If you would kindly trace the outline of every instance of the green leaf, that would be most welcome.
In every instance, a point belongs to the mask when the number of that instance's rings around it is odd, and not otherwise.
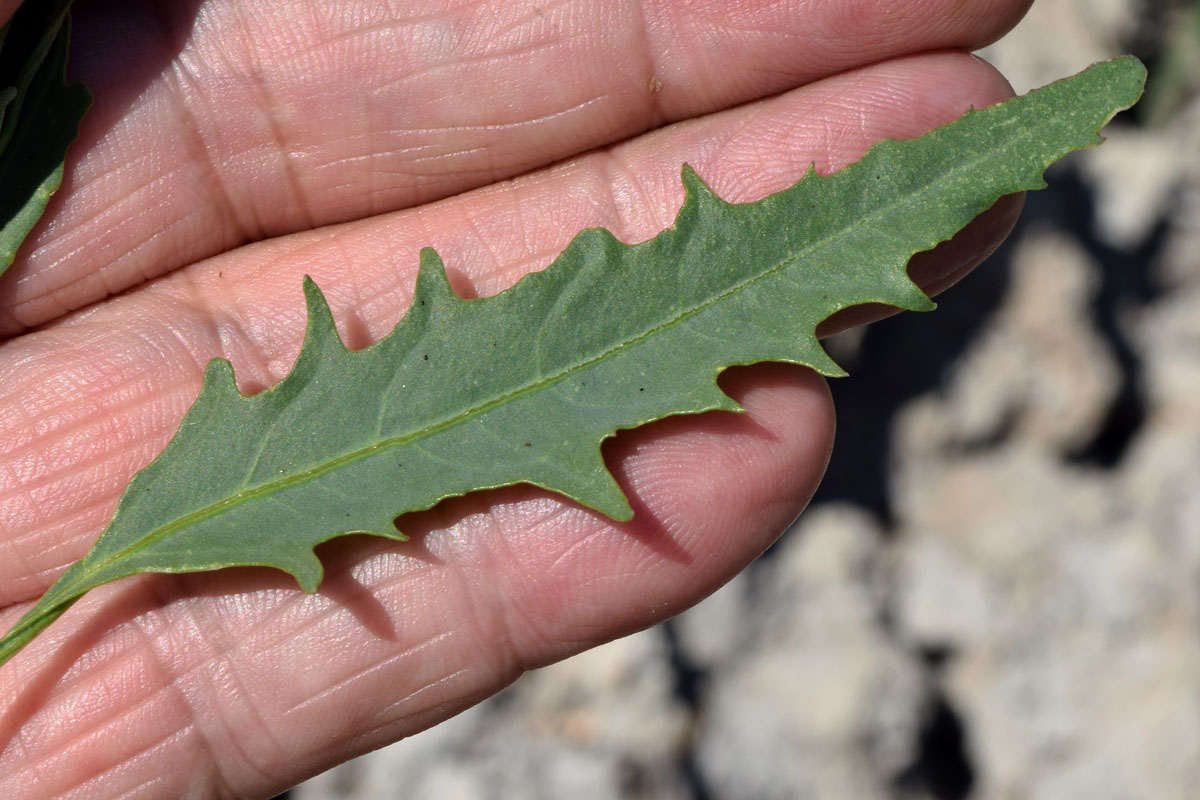
[[[840,309],[869,302],[923,310],[933,305],[905,275],[908,258],[947,239],[1005,194],[1043,187],[1043,169],[1067,152],[1099,143],[1098,130],[1120,109],[1132,105],[1141,93],[1145,70],[1133,58],[1098,64],[1080,75],[964,118],[916,140],[883,142],[857,164],[824,179],[811,171],[797,186],[753,204],[731,205],[718,198],[687,168],[683,177],[688,195],[673,228],[647,243],[626,246],[602,229],[581,232],[550,268],[489,299],[463,300],[454,295],[437,254],[423,251],[412,308],[389,336],[368,349],[349,353],[338,338],[327,305],[312,280],[304,282],[310,320],[303,348],[291,373],[274,388],[248,398],[238,393],[229,361],[210,362],[201,394],[163,454],[134,478],[93,550],[66,573],[0,643],[2,661],[92,587],[135,573],[204,571],[239,565],[269,565],[289,572],[311,593],[323,575],[312,549],[321,542],[356,531],[401,540],[394,517],[473,490],[523,483],[545,487],[620,520],[632,517],[630,506],[602,461],[600,444],[615,432],[670,415],[740,409],[717,386],[718,374],[729,365],[776,361],[808,365],[828,375],[841,374],[815,338],[816,324]]]
[[[45,210],[51,196],[62,184],[66,149],[78,135],[79,123],[90,104],[90,94],[80,85],[67,85],[65,73],[70,32],[69,13],[71,0],[26,0],[6,27],[0,42],[0,231],[0,275],[12,264],[17,250]]]

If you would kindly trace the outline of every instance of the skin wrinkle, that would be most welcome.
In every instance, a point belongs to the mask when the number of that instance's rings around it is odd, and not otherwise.
[[[458,124],[432,129],[402,129],[397,131],[406,135],[424,135],[449,138],[456,134],[483,132],[496,132],[511,133],[526,127],[543,126],[547,123],[556,122],[606,99],[610,95],[602,95],[584,100],[568,108],[554,111],[532,118],[493,123],[467,124]],[[436,155],[414,159],[413,163],[430,161],[450,155],[455,155],[454,151],[434,154]],[[438,143],[408,148],[414,151],[439,147]],[[472,150],[485,150],[478,146]]]
[[[199,633],[208,652],[206,657],[164,683],[158,695],[168,691],[185,712],[196,741],[209,756],[207,760],[212,766],[217,783],[231,788],[238,783],[229,778],[226,755],[231,751],[239,759],[241,768],[247,769],[262,783],[268,783],[269,768],[260,767],[252,753],[255,748],[245,746],[242,741],[242,725],[231,725],[225,714],[217,714],[215,720],[218,730],[210,731],[203,721],[204,716],[199,709],[210,708],[226,708],[250,711],[251,715],[261,723],[256,731],[274,751],[276,758],[286,757],[287,749],[281,746],[259,715],[251,694],[240,687],[236,668],[229,659],[230,643],[238,638],[223,627],[219,613],[206,615],[206,625],[201,623],[187,603],[180,608],[176,596],[161,592],[161,581],[149,580],[150,591],[174,609],[175,614],[183,614],[192,618],[192,628]],[[193,647],[194,636],[176,645],[172,640],[172,626],[164,626],[169,650],[185,653]],[[144,641],[153,661],[169,675],[151,637],[145,636]],[[224,691],[211,679],[214,674],[227,675],[233,683],[234,694],[230,695],[227,686]],[[213,702],[210,698],[228,698],[229,703]]]
[[[470,228],[471,234],[477,243],[477,247],[485,254],[491,270],[498,270],[503,268],[506,260],[498,249],[498,245],[481,229],[477,215],[469,214],[465,218]]]
[[[87,276],[72,275],[71,260],[83,254],[93,254],[105,271],[141,247],[142,243],[132,241],[123,245],[124,251],[111,252],[112,248],[98,242],[95,234],[76,226],[63,231],[58,237],[42,243],[29,256],[29,260],[49,262],[36,271],[23,271],[18,259],[17,274],[8,276],[10,280],[15,278],[21,289],[17,296],[30,296],[28,300],[19,300],[9,308],[0,308],[0,322],[4,333],[18,333],[27,323],[32,324],[40,320],[36,318],[25,320],[30,303],[43,306],[48,302],[56,304],[60,314],[70,310],[70,294]],[[106,237],[133,227],[136,216],[125,211],[130,206],[139,209],[154,206],[153,198],[140,199],[139,195],[169,177],[156,174],[130,192],[116,199],[97,213],[96,222],[103,221]],[[77,170],[69,170],[64,190],[88,192],[93,186],[81,189],[73,185]],[[56,282],[62,285],[62,291],[55,291]],[[77,240],[75,244],[64,249],[73,240]],[[49,291],[44,293],[40,287],[47,287]],[[43,314],[43,319],[54,316]],[[167,222],[162,228],[171,227]]]
[[[557,0],[556,2],[540,3],[531,6],[527,15],[514,21],[510,24],[506,24],[497,7],[493,4],[485,4],[494,20],[501,25],[494,32],[495,36],[508,33],[514,30],[548,24],[549,19],[553,13],[565,8],[569,9],[578,5],[577,0]]]
[[[488,615],[478,601],[473,588],[479,586],[478,567],[481,552],[478,545],[471,545],[469,553],[465,548],[455,547],[456,541],[446,542],[449,554],[440,560],[441,566],[436,570],[435,579],[441,584],[453,582],[453,586],[441,586],[442,595],[457,598],[465,613],[461,615],[466,624],[461,632],[469,637],[474,644],[460,649],[487,654],[486,667],[504,682],[503,676],[512,676],[507,679],[512,681],[521,670],[504,613],[495,609]],[[489,514],[482,521],[496,534],[503,535],[493,516]],[[434,531],[420,535],[423,542],[432,536],[441,540]],[[473,518],[469,523],[473,528],[480,520]],[[407,701],[406,697],[394,704],[398,706]]]
[[[452,670],[432,680],[422,680],[414,688],[381,708],[375,701],[374,691],[359,699],[369,701],[354,704],[360,713],[355,714],[354,726],[360,730],[356,738],[370,742],[370,730],[395,729],[394,737],[410,735],[430,725],[420,721],[432,711],[449,706],[451,714],[466,707],[459,702],[446,697],[447,690],[466,681],[468,693],[481,698],[501,687],[490,680],[482,681],[472,678],[479,668],[471,665]],[[351,683],[335,688],[343,698],[349,693],[352,703],[359,691]],[[361,675],[355,680],[371,682],[376,677],[373,672]],[[375,672],[387,670],[396,659],[376,667]]]
[[[15,455],[25,450],[34,438],[42,438],[58,433],[80,421],[94,417],[101,411],[119,411],[123,403],[131,399],[126,389],[133,388],[139,393],[152,385],[146,373],[140,370],[129,377],[105,379],[98,371],[110,370],[112,375],[118,375],[122,362],[118,359],[102,359],[99,364],[78,365],[74,360],[63,359],[60,365],[48,364],[49,369],[39,369],[36,376],[31,369],[19,376],[37,387],[29,398],[12,397],[7,399],[8,404],[19,403],[23,399],[36,407],[20,427],[14,426],[6,436],[13,444],[6,446],[6,454]],[[80,388],[92,374],[98,374],[97,381],[85,392]]]
[[[109,797],[112,790],[129,782],[131,777],[139,772],[144,773],[151,770],[141,768],[145,764],[154,764],[152,757],[157,756],[162,757],[163,746],[180,739],[180,734],[187,732],[186,728],[174,730],[168,737],[154,739],[133,745],[136,749],[126,754],[124,759],[109,768],[93,773],[81,782],[77,782],[78,790],[66,796],[76,796],[84,798]],[[94,791],[89,791],[90,786],[106,786],[108,790],[99,795]],[[139,725],[146,727],[147,720],[130,719],[130,726]],[[110,739],[120,731],[102,734],[96,738]],[[155,779],[162,779],[168,776],[158,774]]]
[[[147,262],[135,257],[142,251],[155,249],[162,240],[169,240],[176,229],[187,225],[199,212],[193,212],[166,224],[162,228],[119,255],[116,261],[100,268],[101,275],[128,269],[125,262],[132,262],[133,268],[142,278],[142,283],[148,282],[159,276],[151,272]],[[104,282],[110,296],[120,292],[125,288],[122,283],[105,279]]]
[[[331,591],[325,590],[312,595],[290,593],[265,612],[260,608],[237,609],[238,613],[229,615],[241,617],[250,615],[254,617],[253,632],[248,635],[243,634],[241,640],[224,644],[223,649],[231,654],[235,651],[251,654],[257,653],[266,654],[281,647],[300,633],[313,632],[345,616],[348,612],[344,606],[331,599]],[[283,576],[290,591],[295,589],[294,578]],[[341,576],[332,576],[327,580],[336,582]],[[197,603],[197,598],[191,596],[190,602]],[[273,623],[278,624],[278,630],[273,630]],[[264,634],[259,633],[260,628],[269,632]]]
[[[272,171],[280,176],[282,181],[267,181],[276,185],[285,185],[291,196],[292,203],[282,205],[298,207],[303,219],[301,227],[311,229],[317,226],[317,216],[314,212],[306,190],[294,164],[294,156],[283,133],[283,127],[279,119],[277,99],[273,96],[268,83],[263,77],[263,67],[259,50],[252,45],[246,48],[251,60],[251,68],[243,82],[249,94],[257,99],[255,107],[270,134],[280,168]],[[239,15],[244,41],[254,42],[253,34],[248,28],[245,19]],[[264,233],[280,226],[264,224],[259,217],[259,230]],[[230,192],[224,191],[225,196],[229,198]]]
[[[380,205],[379,198],[381,188],[377,186],[377,173],[385,171],[381,165],[383,147],[378,144],[377,132],[379,115],[372,113],[373,92],[362,92],[360,102],[360,112],[359,116],[362,122],[364,144],[367,151],[365,165],[362,170],[366,173],[361,181],[349,181],[333,188],[348,190],[361,190],[366,192],[366,216],[372,217],[378,214],[384,207]],[[316,178],[329,171],[314,169],[312,177]]]
[[[171,736],[149,746],[129,759],[120,766],[136,767],[139,762],[152,762],[157,761],[160,755],[158,751],[167,750],[186,732],[186,728],[176,732]],[[113,796],[112,800],[124,800],[138,797],[144,789],[168,782],[172,776],[159,773],[153,775],[118,795]],[[88,784],[92,782],[98,783],[110,773],[106,773],[96,777],[91,782],[80,785],[77,791],[71,794],[87,800],[95,797],[94,790]],[[168,796],[162,792],[158,792],[151,796],[162,797]]]
[[[140,702],[121,718],[98,725],[76,740],[58,747],[52,756],[39,762],[48,769],[53,769],[54,760],[70,760],[73,750],[85,749],[91,741],[100,740],[106,745],[110,745],[117,738],[128,738],[130,731],[155,727],[153,723],[160,717],[153,708],[157,695],[152,694]],[[166,736],[156,735],[134,745],[137,749],[130,753],[113,765],[96,770],[80,778],[81,789],[86,788],[88,784],[98,782],[107,776],[123,771],[124,767],[133,766],[140,757],[161,747],[164,741],[187,729],[186,724],[171,729]]]
[[[553,571],[563,566],[566,562],[570,560],[579,552],[588,548],[595,537],[604,535],[608,532],[602,529],[598,529],[589,533],[563,550],[548,566],[548,570]]]
[[[520,57],[544,53],[550,54],[560,47],[571,43],[575,39],[584,38],[584,31],[562,39],[546,43],[538,43],[505,51],[480,53],[467,56],[458,55],[449,61],[428,65],[400,76],[389,82],[381,84],[374,90],[376,94],[390,89],[414,83],[422,83],[443,72],[457,72],[460,68],[471,66],[480,67],[496,62],[505,63]]]
[[[97,495],[94,501],[81,506],[77,504],[68,507],[72,513],[65,517],[61,510],[47,520],[9,540],[15,547],[28,542],[42,560],[51,559],[62,549],[73,543],[92,540],[95,534],[80,533],[65,540],[60,546],[48,548],[40,545],[46,534],[58,529],[70,529],[69,522],[82,517],[88,518],[98,515],[91,513],[102,506],[105,513],[99,516],[103,521],[109,517],[124,487],[123,482],[111,479],[108,483],[112,488],[106,493]],[[35,590],[41,593],[68,564],[57,561],[53,566],[39,569],[27,578],[36,578]],[[88,471],[101,476],[107,476],[124,469],[98,468],[119,457],[97,458],[87,465]],[[9,597],[9,602],[18,602],[33,596],[22,593]],[[158,450],[146,450],[144,461],[148,462]],[[30,502],[37,503],[31,488],[29,494]],[[27,556],[23,561],[32,566]],[[157,438],[161,436],[146,436],[147,439]]]
[[[88,711],[100,712],[116,698],[110,688],[114,681],[122,685],[143,687],[145,682],[114,677],[113,673],[127,668],[124,657],[128,654],[123,650],[118,656],[123,660],[115,664],[107,663],[103,671],[84,685],[70,686],[71,695],[65,700],[73,706],[63,715],[71,719],[76,729],[68,729],[65,737],[42,739],[39,750],[28,755],[22,770],[38,773],[60,773],[62,768],[55,765],[65,761],[73,766],[80,762],[74,751],[85,749],[92,742],[99,740],[107,744],[112,740],[110,728],[130,725],[130,717],[136,717],[161,697],[158,689],[141,694],[121,693],[121,699],[130,706],[121,716],[115,719],[92,713],[87,715],[87,726],[79,731],[80,715],[72,713],[80,704],[86,702]],[[100,768],[80,777],[85,782],[111,770]],[[161,715],[153,715],[152,719],[161,719]],[[76,772],[78,767],[70,770]]]
[[[327,594],[319,594],[311,596],[305,595],[295,601],[282,603],[265,615],[257,614],[252,635],[243,637],[243,641],[234,649],[249,653],[268,654],[292,641],[299,633],[314,632],[346,614],[346,609],[330,601]],[[270,631],[276,623],[279,630],[265,634],[257,634],[260,629]],[[314,602],[320,601],[318,611],[311,610]],[[305,618],[299,619],[302,613]]]
[[[136,215],[128,211],[126,207],[144,208],[152,198],[142,197],[167,181],[175,178],[186,169],[184,164],[166,173],[156,173],[129,189],[122,189],[122,196],[114,199],[112,203],[98,214],[98,221],[103,219],[105,232],[109,234],[134,226]],[[72,258],[76,258],[96,246],[92,236],[81,236],[78,244],[60,255],[39,271],[18,278],[22,283],[43,280],[46,273],[59,268],[66,268]],[[120,183],[121,175],[132,166],[139,166],[136,161],[132,164],[118,165],[111,171],[89,179],[81,186],[70,188],[77,192],[101,191],[104,186],[112,182]],[[68,239],[75,229],[42,245],[31,254],[31,259],[47,260],[45,252],[51,249],[60,249],[64,239]],[[108,266],[135,251],[145,243],[134,241],[113,257],[106,253],[109,259]]]
[[[55,442],[48,442],[44,436],[30,442],[6,457],[12,459],[51,444],[67,450],[73,456],[77,451],[73,448],[67,448],[58,442],[72,434],[87,432],[86,440],[103,439],[108,437],[90,435],[93,430],[114,429],[119,434],[123,432],[109,416],[98,419],[88,414],[69,426],[53,431]],[[76,474],[91,466],[111,460],[111,451],[115,448],[123,450],[129,449],[145,441],[164,437],[164,432],[156,430],[147,430],[137,437],[121,438],[117,441],[103,441],[88,448],[89,456],[71,466],[71,472]],[[18,482],[19,492],[30,492],[52,486],[65,477],[52,467],[45,467],[37,477]],[[170,392],[164,391],[139,399],[126,407],[125,411],[138,411],[143,407],[152,405]],[[54,463],[40,461],[37,463]]]
[[[361,28],[347,28],[331,35],[323,34],[319,39],[300,47],[288,51],[288,64],[298,62],[307,64],[313,54],[323,51],[327,52],[353,41],[370,38],[374,35],[389,34],[410,23],[406,20],[382,20],[376,23],[371,23]],[[427,19],[434,19],[439,15],[432,15]]]
[[[115,280],[112,279],[115,265],[110,264],[101,267],[93,273],[94,279],[98,281],[103,288],[103,296],[107,297],[116,294],[124,288],[123,284],[120,279],[121,275],[117,275]],[[138,267],[136,271],[141,275],[144,282],[146,279],[145,268]],[[143,242],[140,246],[144,246],[147,243]]]
[[[254,239],[255,227],[248,226],[238,212],[238,207],[232,199],[202,134],[198,120],[188,101],[189,92],[184,90],[190,88],[194,94],[202,97],[203,93],[199,89],[200,80],[190,65],[186,50],[173,63],[172,69],[166,75],[166,88],[168,100],[176,109],[176,116],[184,142],[183,146],[191,156],[191,166],[199,167],[204,178],[201,182],[210,198],[208,207],[217,209],[216,217],[230,228],[227,238],[231,236],[234,243],[243,243]]]
[[[35,580],[39,576],[39,572],[33,568],[31,564],[22,551],[20,545],[21,539],[14,539],[10,540],[5,540],[2,545],[9,557],[13,561],[18,565],[20,573],[32,575]],[[9,598],[5,597],[3,599],[7,600]]]
[[[516,552],[516,544],[499,514],[486,512],[476,517],[489,534],[480,537],[480,554],[491,566],[504,565],[505,580],[491,596],[495,600],[489,626],[485,621],[484,607],[470,590],[464,594],[470,607],[468,617],[475,625],[474,629],[480,645],[476,650],[488,653],[494,666],[493,671],[502,685],[510,682],[532,667],[530,653],[537,648],[530,646],[531,637],[535,644],[549,640],[540,623],[540,616],[516,601],[518,594],[510,587],[533,585],[539,578]],[[475,563],[475,559],[449,560],[450,564]],[[529,525],[531,532],[537,530],[537,525]]]
[[[501,593],[505,638],[522,672],[542,666],[546,663],[545,652],[558,646],[565,635],[580,635],[579,641],[586,641],[590,634],[584,633],[582,627],[566,630],[560,617],[560,594],[579,594],[588,584],[587,578],[581,582],[574,576],[560,575],[549,569],[539,560],[525,559],[512,555],[517,544],[509,534],[501,540],[511,556],[506,563],[513,563],[524,572],[515,579],[510,578],[504,585]],[[588,541],[597,541],[591,530],[595,527],[594,519],[577,508],[570,508],[572,519],[578,520],[578,524],[566,526],[567,530],[555,537],[555,541],[568,534],[577,544],[585,546]],[[515,598],[525,594],[523,587],[536,584],[539,580],[552,588],[549,592],[550,608],[542,608],[534,604],[515,602]],[[538,526],[527,526],[528,532],[520,542],[526,546],[537,536]],[[508,528],[518,527],[509,523]],[[511,568],[506,574],[513,575]],[[588,645],[596,643],[593,638]]]
[[[372,719],[369,724],[375,725],[363,733],[361,738],[370,738],[370,733],[379,732],[405,724],[396,720],[419,718],[421,712],[407,712],[401,716],[399,710],[411,704],[413,700],[432,691],[443,689],[446,685],[458,680],[472,671],[472,667],[462,667],[433,682],[424,684],[401,698],[384,706],[374,716],[382,721],[376,725]],[[413,725],[409,722],[406,733],[410,735],[430,726],[422,724]],[[435,709],[442,704],[437,704],[429,708]]]
[[[336,694],[341,694],[351,685],[376,674],[384,668],[397,662],[410,660],[428,649],[453,638],[452,632],[440,632],[399,652],[389,652],[375,660],[355,668],[352,672],[339,676],[324,689],[304,699],[284,712],[284,718],[309,712],[312,707],[320,704]],[[423,684],[397,703],[403,703],[409,698],[440,683],[448,677],[464,673],[468,668],[460,668],[447,676],[443,676],[432,682]]]

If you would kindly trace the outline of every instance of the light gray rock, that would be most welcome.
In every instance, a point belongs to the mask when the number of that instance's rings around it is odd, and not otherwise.
[[[1194,229],[1176,221],[1167,235],[1190,246],[1167,242],[1161,261],[1140,267],[1159,271],[1168,290],[1148,303],[1132,295],[1118,325],[1134,353],[1145,408],[1143,418],[1123,456],[1110,468],[1073,462],[1069,455],[1099,431],[1119,378],[1114,355],[1089,315],[1090,295],[1100,267],[1061,234],[1033,226],[1013,252],[1011,289],[988,331],[952,369],[943,390],[914,400],[897,418],[895,500],[898,511],[894,606],[899,638],[944,645],[955,654],[943,674],[949,698],[966,723],[977,798],[1034,798],[1042,800],[1194,797],[1200,782],[1200,367],[1200,254]],[[1189,138],[1160,132],[1128,134],[1124,169],[1156,170],[1129,155],[1153,147],[1178,154]],[[1157,197],[1191,192],[1191,167],[1175,168],[1171,186],[1156,185]],[[1129,246],[1149,226],[1141,224],[1108,236],[1104,246]],[[1093,174],[1088,180],[1103,195],[1104,180]],[[1108,168],[1098,159],[1084,173]]]
[[[867,515],[847,505],[813,508],[787,536],[772,559],[727,592],[741,594],[737,600],[713,599],[682,616],[680,624],[683,650],[707,667],[710,687],[701,706],[697,734],[696,765],[713,797],[780,800],[810,797],[888,798],[894,777],[914,758],[914,745],[928,699],[924,677],[916,660],[893,642],[883,627],[879,602],[883,547],[882,533]],[[706,632],[708,606],[744,609],[736,649],[714,654]]]
[[[1050,228],[1034,226],[1014,246],[1011,259],[1011,286],[1003,304],[980,339],[950,371],[944,391],[916,399],[901,413],[897,431],[900,458],[941,466],[951,463],[936,456],[1000,436],[1011,437],[1052,452],[1068,452],[1083,445],[1094,435],[1114,397],[1118,376],[1114,358],[1090,321],[1090,309],[1098,279],[1097,267],[1071,238]],[[908,483],[925,478],[912,472],[913,464],[897,463],[898,478]]]

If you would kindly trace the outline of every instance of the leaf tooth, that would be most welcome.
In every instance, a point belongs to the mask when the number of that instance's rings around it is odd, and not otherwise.
[[[304,347],[308,347],[310,340],[327,337],[331,332],[336,339],[336,330],[330,307],[322,291],[313,279],[306,275],[303,282],[308,320],[305,337]]]
[[[419,267],[414,296],[409,315],[425,315],[436,318],[440,311],[465,303],[454,291],[448,279],[444,263],[437,251],[429,246],[421,249]]]
[[[591,447],[580,444],[576,450],[573,442],[568,457],[555,459],[545,464],[543,469],[535,471],[535,477],[529,482],[546,489],[564,495],[585,506],[593,509],[616,521],[629,521],[634,517],[634,512],[625,494],[605,464],[598,444]]]
[[[202,403],[222,403],[229,400],[238,400],[244,398],[237,386],[234,370],[230,361],[225,358],[212,358],[206,366],[199,397],[193,407],[189,412],[189,416],[199,413],[198,409]]]
[[[348,352],[337,333],[330,307],[322,291],[313,279],[306,275],[303,282],[303,286],[308,317],[304,339],[300,353],[290,374],[272,392],[279,390],[286,383],[297,380],[305,380],[304,376],[318,369],[322,361],[336,358],[336,356]]]
[[[795,362],[807,366],[823,376],[832,378],[845,377],[849,374],[835,361],[829,355],[822,345],[818,342],[812,347],[806,349],[804,358]]]
[[[394,526],[394,517],[388,516],[386,521],[363,525],[359,525],[337,530],[331,530],[319,541],[311,542],[312,547],[288,548],[280,551],[285,557],[281,559],[263,558],[260,565],[280,569],[292,575],[304,592],[311,594],[316,593],[324,578],[324,567],[313,548],[324,543],[347,535],[356,534],[375,536],[399,542],[409,541],[409,537]],[[220,568],[220,563],[213,568]]]
[[[696,222],[698,218],[707,217],[726,208],[731,205],[716,194],[690,165],[686,163],[682,166],[682,181],[685,191],[685,199],[675,223],[676,228],[685,227]]]
[[[626,522],[633,519],[634,512],[624,492],[608,470],[604,469],[603,474],[593,478],[589,484],[582,486],[579,493],[567,492],[569,496],[586,506],[599,511],[606,516],[618,522]]]
[[[276,566],[292,575],[296,580],[301,589],[310,595],[317,591],[323,579],[324,572],[323,565],[312,549],[297,548],[288,550],[286,563],[265,566]]]

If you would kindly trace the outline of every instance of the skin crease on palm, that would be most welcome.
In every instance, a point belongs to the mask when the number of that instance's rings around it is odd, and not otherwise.
[[[97,98],[68,164],[68,180],[0,288],[0,623],[6,628],[98,536],[130,476],[160,452],[198,391],[203,367],[215,355],[232,359],[243,392],[259,391],[285,375],[299,348],[305,317],[300,277],[309,273],[327,293],[344,340],[359,348],[387,333],[409,304],[420,246],[437,246],[461,295],[491,295],[545,264],[583,227],[606,225],[625,241],[643,241],[670,224],[681,200],[680,167],[686,160],[727,200],[750,201],[793,184],[811,161],[824,173],[851,162],[884,136],[911,137],[1011,94],[1002,77],[966,52],[1001,36],[1026,11],[1024,0],[608,0],[431,2],[199,0],[77,1],[71,70]],[[521,673],[669,617],[698,601],[759,555],[802,509],[824,470],[833,435],[833,409],[823,380],[800,368],[766,365],[727,371],[721,383],[748,411],[672,419],[614,437],[604,451],[638,514],[619,525],[547,493],[521,487],[472,495],[399,520],[410,543],[351,536],[321,548],[327,579],[317,595],[306,595],[284,574],[260,568],[128,579],[92,592],[0,671],[0,794],[7,798],[264,797],[354,755],[423,729],[494,693]],[[915,260],[911,272],[931,292],[945,287],[999,244],[1020,208],[1009,198],[949,244]]]

